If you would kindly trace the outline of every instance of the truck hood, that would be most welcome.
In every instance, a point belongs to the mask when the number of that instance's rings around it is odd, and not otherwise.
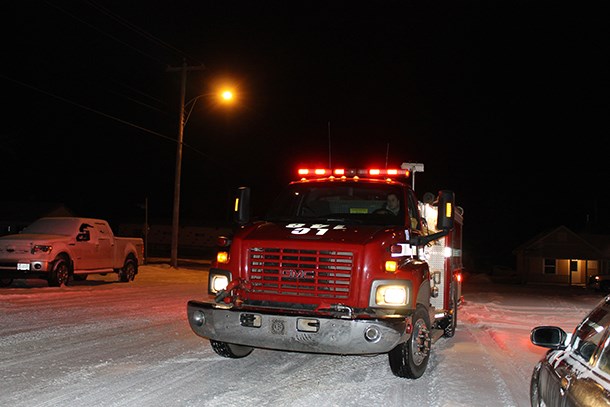
[[[393,232],[396,227],[375,225],[342,224],[340,223],[280,223],[264,222],[252,226],[246,234],[244,239],[263,240],[299,240],[333,242],[351,244],[365,244],[373,239],[379,234],[384,232],[389,233]]]
[[[29,242],[36,243],[42,241],[46,244],[61,241],[67,241],[71,239],[71,237],[66,235],[46,234],[13,234],[13,235],[0,236],[0,247],[4,248],[8,245],[18,244],[21,245],[31,243]]]

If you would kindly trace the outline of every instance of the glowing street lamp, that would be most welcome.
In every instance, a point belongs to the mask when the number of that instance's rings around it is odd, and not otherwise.
[[[177,143],[175,176],[173,206],[172,232],[171,249],[171,256],[170,263],[172,267],[177,268],[178,264],[179,221],[180,193],[181,172],[183,143],[184,128],[197,101],[203,97],[216,95],[221,102],[226,103],[232,103],[234,100],[234,94],[232,91],[225,89],[215,93],[209,93],[200,95],[192,99],[185,103],[185,76],[183,76],[180,103],[178,140]],[[190,105],[189,114],[185,116],[185,107]]]

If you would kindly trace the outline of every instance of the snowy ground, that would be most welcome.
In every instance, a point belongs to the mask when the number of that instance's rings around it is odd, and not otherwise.
[[[534,325],[555,324],[570,332],[602,296],[584,289],[493,284],[481,277],[465,279],[464,287],[465,302],[460,308],[458,330],[453,338],[440,340],[435,344],[427,373],[418,380],[406,380],[392,376],[386,356],[328,356],[257,350],[244,359],[230,360],[217,356],[206,341],[193,334],[186,320],[186,301],[203,296],[207,272],[200,270],[172,269],[165,265],[142,266],[134,283],[118,283],[114,276],[96,276],[67,288],[49,288],[44,281],[18,281],[14,287],[0,289],[0,406],[290,406],[485,406],[529,406],[528,391],[531,370],[545,350],[529,344],[529,331]]]

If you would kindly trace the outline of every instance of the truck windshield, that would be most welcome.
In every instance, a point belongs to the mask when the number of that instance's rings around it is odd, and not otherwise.
[[[295,221],[308,222],[315,221],[368,224],[373,225],[404,225],[405,220],[404,209],[404,192],[399,186],[384,184],[373,184],[361,183],[339,184],[335,182],[330,183],[292,184],[277,197],[264,219],[271,221],[282,221],[291,222]]]
[[[37,220],[22,230],[21,233],[34,234],[45,234],[68,235],[75,234],[79,223],[79,219],[57,218],[42,218]]]

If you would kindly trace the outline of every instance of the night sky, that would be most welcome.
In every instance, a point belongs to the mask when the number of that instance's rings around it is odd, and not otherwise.
[[[175,1],[171,2],[65,1],[51,0],[2,6],[3,60],[0,70],[2,97],[0,143],[3,201],[61,202],[83,216],[103,217],[113,221],[144,218],[140,206],[147,198],[150,219],[171,222],[179,100],[180,74],[169,69],[185,63],[206,68],[188,73],[186,100],[209,93],[219,81],[231,81],[239,93],[238,103],[229,108],[218,106],[210,96],[199,97],[185,127],[181,193],[181,221],[204,224],[228,221],[229,198],[237,186],[251,186],[256,211],[261,211],[281,187],[295,178],[297,166],[391,166],[406,162],[424,162],[426,172],[415,175],[416,193],[452,189],[465,212],[464,249],[480,263],[508,262],[515,247],[546,229],[565,225],[576,231],[610,233],[608,166],[608,14],[600,6],[548,1],[464,2],[247,2]]]

